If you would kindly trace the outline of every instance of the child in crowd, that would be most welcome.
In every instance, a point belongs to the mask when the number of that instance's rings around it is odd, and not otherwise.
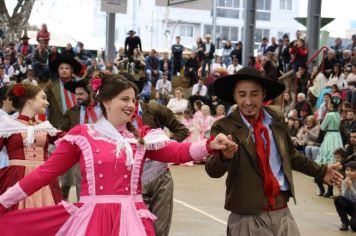
[[[346,166],[346,172],[345,170],[346,177],[341,184],[341,196],[336,197],[334,200],[335,207],[341,221],[341,226],[339,229],[342,231],[347,231],[349,227],[355,232],[356,230],[356,189],[356,161],[350,161]],[[350,220],[348,216],[351,216]]]
[[[192,115],[189,109],[186,109],[183,114],[183,119],[181,121],[189,131],[189,136],[183,141],[186,142],[192,142],[192,134],[193,122]]]
[[[224,117],[225,117],[225,106],[220,104],[220,106],[219,104],[216,108],[216,112],[215,119],[216,121]]]

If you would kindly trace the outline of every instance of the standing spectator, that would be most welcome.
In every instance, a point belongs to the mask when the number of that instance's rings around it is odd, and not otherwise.
[[[179,87],[178,87],[174,90],[175,96],[175,97],[170,99],[167,105],[168,108],[177,116],[182,116],[183,112],[188,108],[188,100],[184,99],[184,92],[183,88]]]
[[[345,49],[343,45],[342,44],[342,39],[339,37],[338,36],[335,40],[335,45],[331,46],[331,50],[332,48],[335,52],[337,61],[341,62],[343,55],[343,50]]]
[[[186,62],[184,68],[184,76],[188,78],[189,78],[189,86],[192,87],[198,80],[198,76],[199,62],[195,52],[193,50],[188,60]]]
[[[261,42],[261,44],[257,52],[263,55],[264,56],[265,56],[267,52],[268,42],[268,38],[266,37],[264,37]]]
[[[5,56],[4,58],[4,62],[3,66],[5,71],[5,74],[11,78],[15,73],[14,67],[12,66],[10,62],[10,58],[9,56]]]
[[[341,119],[337,109],[341,102],[340,97],[333,97],[328,105],[328,112],[320,126],[321,131],[325,131],[325,135],[321,143],[319,154],[317,157],[316,162],[320,164],[331,164],[335,162],[334,159],[333,154],[336,149],[343,147],[343,144],[340,132],[340,125]],[[328,197],[333,196],[333,186],[328,186],[328,192],[323,196]],[[317,184],[321,193],[325,192],[323,184],[319,181]]]
[[[160,70],[160,62],[158,58],[157,57],[157,53],[155,49],[152,49],[149,56],[146,58],[145,65],[145,69],[146,75],[149,81],[151,81],[152,85],[155,86],[157,81],[157,80],[161,79],[162,75],[162,73]]]
[[[173,75],[177,75],[178,72],[179,74],[182,66],[182,62],[184,47],[180,42],[181,42],[181,38],[182,37],[178,36],[176,38],[176,44],[173,44],[171,48],[173,61]]]
[[[327,108],[329,103],[330,103],[332,97],[331,93],[325,93],[323,96],[323,101],[324,101],[320,106],[316,113],[316,120],[320,123],[322,122],[327,112]]]
[[[236,45],[235,49],[230,53],[230,56],[233,61],[234,56],[235,57],[237,58],[239,63],[242,64],[242,46],[243,46],[241,41],[239,41]]]
[[[208,73],[211,69],[212,60],[214,57],[215,49],[215,45],[211,42],[211,38],[210,34],[207,34],[205,37],[205,43],[203,44],[204,54],[204,58],[202,62],[202,77],[206,78],[206,66],[208,66]]]
[[[130,36],[126,37],[125,41],[124,52],[125,54],[129,59],[131,63],[132,59],[133,52],[135,48],[139,48],[142,53],[142,48],[141,41],[140,37],[139,37],[135,35],[137,33],[133,30],[130,30],[127,34]]]
[[[171,77],[173,68],[171,59],[169,58],[169,54],[167,51],[163,53],[163,57],[160,61],[160,71],[163,73],[167,73],[168,77],[168,80],[171,80]]]
[[[322,102],[322,98],[323,94],[327,92],[326,90],[322,95],[322,91],[324,91],[327,82],[327,78],[324,71],[323,71],[319,69],[318,71],[319,71],[315,78],[311,87],[309,87],[308,92],[309,97],[311,101],[317,100],[316,101],[318,102],[319,100],[319,105],[316,104],[316,105],[317,110],[320,106]],[[330,92],[329,90],[328,92]]]
[[[291,56],[289,52],[290,46],[290,42],[288,37],[283,39],[283,44],[279,51],[280,60],[281,62],[280,67],[281,71],[285,73],[289,71],[289,67],[291,58]]]
[[[294,108],[295,104],[294,100],[290,91],[290,89],[286,89],[286,90],[283,95],[283,100],[281,106],[281,110],[284,114],[285,117],[288,117],[288,115]]]
[[[301,93],[305,93],[303,94],[307,95],[307,87],[310,76],[309,72],[308,71],[308,67],[304,64],[305,65],[301,65],[298,67],[298,71],[294,74],[296,75],[295,79],[296,89],[296,94]]]
[[[279,67],[277,63],[277,54],[274,52],[268,51],[266,55],[266,61],[263,67],[265,74],[264,74],[266,78],[277,81],[279,76],[280,76]]]
[[[279,46],[277,42],[277,41],[276,37],[272,37],[271,40],[271,45],[268,46],[266,50],[268,52],[278,52],[275,50],[278,50]]]
[[[57,47],[56,46],[52,46],[50,49],[49,57],[49,61],[48,61],[50,68],[51,66],[51,65],[57,58],[62,56],[59,52]]]
[[[194,51],[195,52],[199,62],[199,68],[204,58],[204,45],[203,41],[201,37],[198,37],[196,40],[196,45],[194,46],[192,51]]]
[[[352,42],[348,45],[346,49],[350,50],[352,53],[353,50],[356,46],[356,34],[353,34],[351,38]]]
[[[92,57],[90,52],[84,48],[84,44],[81,42],[77,42],[76,51],[77,51],[77,55],[79,58],[82,64],[87,64],[87,63]]]
[[[0,65],[0,88],[4,87],[4,86],[9,84],[10,82],[10,77],[5,74],[5,70],[3,65]]]
[[[32,61],[32,66],[34,71],[35,77],[39,78],[40,80],[44,79],[45,76],[48,75],[49,69],[48,63],[49,53],[47,50],[45,41],[41,40],[39,43],[38,47],[35,50],[33,54]]]
[[[65,48],[63,49],[61,53],[63,55],[61,56],[68,57],[75,57],[75,55],[76,55],[72,46],[71,43],[67,43]]]
[[[293,67],[292,67],[294,71],[297,71],[299,66],[301,65],[305,65],[307,61],[308,55],[308,50],[305,46],[305,43],[303,39],[298,39],[293,45],[293,47],[289,49],[289,53],[291,54],[291,63],[293,63]]]
[[[110,74],[118,74],[118,70],[117,68],[112,61],[107,61],[105,64],[104,68],[102,68],[103,73]]]
[[[29,43],[29,39],[30,39],[27,35],[27,31],[25,31],[23,36],[19,39],[22,40],[22,44],[21,42],[17,47],[17,54],[19,54],[23,55],[25,59],[27,64],[31,64],[31,61],[32,55],[34,51],[34,47],[30,44]]]
[[[43,41],[44,42],[46,47],[47,47],[50,39],[50,33],[47,28],[47,25],[46,24],[42,24],[40,29],[37,33],[37,34],[36,38],[37,42]]]
[[[222,62],[227,66],[229,66],[231,63],[231,56],[230,56],[233,50],[232,47],[231,40],[227,40],[225,43],[224,47],[222,51]]]
[[[20,81],[25,80],[28,67],[25,62],[22,54],[19,54],[17,57],[17,62],[13,64],[13,67],[15,72],[15,76],[16,76],[18,81]]]
[[[234,57],[232,60],[232,64],[229,65],[227,69],[228,74],[233,75],[231,74],[236,74],[239,70],[243,68],[243,66],[239,64],[239,62],[237,58],[238,57]]]
[[[168,79],[168,75],[167,73],[163,73],[161,79],[158,80],[155,87],[156,92],[157,92],[161,93],[163,97],[167,97],[172,91],[172,85],[170,81]]]

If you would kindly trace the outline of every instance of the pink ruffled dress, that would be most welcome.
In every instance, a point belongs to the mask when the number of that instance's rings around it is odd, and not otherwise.
[[[36,169],[0,196],[0,212],[33,193],[70,169],[75,163],[79,162],[82,178],[82,190],[79,203],[75,204],[64,202],[55,206],[21,210],[0,215],[0,231],[2,236],[15,235],[27,235],[104,236],[114,235],[127,236],[155,235],[153,224],[155,216],[149,212],[142,199],[141,179],[143,164],[146,158],[163,162],[169,162],[182,163],[194,160],[199,160],[208,155],[206,148],[206,141],[192,143],[179,143],[168,139],[162,130],[150,130],[144,137],[144,145],[139,144],[132,134],[124,126],[118,127],[117,132],[123,137],[122,142],[115,140],[96,129],[95,125],[79,125],[75,127],[57,143],[57,148],[48,161]]]

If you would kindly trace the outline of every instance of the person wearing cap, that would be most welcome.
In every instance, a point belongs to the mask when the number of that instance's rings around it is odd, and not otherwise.
[[[143,198],[149,209],[157,218],[155,222],[155,232],[157,236],[168,236],[171,224],[173,211],[173,181],[171,173],[167,164],[160,162],[146,159],[141,180],[143,188],[142,193]],[[150,103],[138,102],[132,122],[136,127],[148,126],[153,129],[166,127],[170,132],[170,138],[179,142],[181,142],[189,136],[189,131],[176,117],[172,111],[165,106],[155,103]],[[123,75],[130,81],[136,84],[140,92],[141,92],[146,82],[144,78],[136,79],[128,73],[120,73]]]
[[[300,233],[287,204],[291,196],[295,201],[295,193],[292,170],[298,171],[330,184],[341,182],[342,176],[336,171],[326,165],[319,165],[309,159],[295,149],[287,130],[287,126],[284,120],[284,116],[268,107],[262,107],[263,102],[276,98],[285,90],[285,86],[281,83],[264,78],[260,72],[254,68],[245,67],[235,74],[219,78],[214,83],[214,88],[217,96],[224,101],[232,104],[236,103],[237,107],[234,112],[214,123],[211,130],[211,135],[214,136],[220,133],[231,135],[233,141],[238,144],[238,150],[231,157],[220,152],[208,157],[205,166],[206,171],[210,177],[219,178],[227,173],[226,186],[225,209],[231,212],[228,220],[227,235],[232,236],[242,235],[247,236],[298,236]]]
[[[203,49],[204,55],[202,63],[202,77],[206,77],[206,66],[208,66],[208,74],[211,70],[211,66],[213,58],[214,60],[215,47],[214,43],[211,41],[211,37],[208,33],[205,37],[205,41],[203,45]]]
[[[346,169],[345,172],[346,176],[341,185],[341,195],[334,199],[334,204],[341,221],[341,226],[339,229],[342,231],[348,231],[349,225],[352,231],[356,232],[356,207],[355,209],[356,201],[356,161],[351,161],[345,165]],[[351,218],[349,220],[348,214]]]
[[[20,39],[22,42],[19,44],[18,45],[16,50],[17,52],[17,54],[19,54],[23,55],[25,59],[27,64],[31,64],[31,61],[32,55],[34,51],[34,47],[30,44],[29,43],[29,39],[30,39],[27,34],[27,31],[25,31],[23,35]]]
[[[135,48],[139,48],[140,52],[142,52],[142,46],[140,37],[139,37],[135,35],[137,33],[133,30],[131,30],[126,34],[129,35],[125,40],[124,52],[126,56],[130,59],[130,63],[133,55],[133,52]]]
[[[100,105],[96,102],[94,98],[91,90],[88,85],[90,80],[86,79],[83,79],[78,81],[69,81],[64,84],[64,88],[70,92],[75,95],[76,100],[77,104],[67,110],[64,114],[58,129],[65,131],[68,131],[78,124],[92,124],[102,117],[102,111]],[[81,189],[81,178],[79,165],[76,164],[60,178],[61,184],[62,195],[64,200],[68,201],[69,191],[71,186],[75,185],[76,187],[77,200],[79,201],[79,196]]]
[[[62,120],[65,112],[72,107],[76,105],[76,99],[74,94],[67,90],[64,86],[65,83],[69,81],[74,80],[73,73],[78,73],[81,69],[81,65],[78,61],[71,57],[58,57],[51,65],[51,71],[58,71],[58,78],[50,82],[46,89],[47,98],[49,103],[48,109],[47,113],[48,119],[53,126],[59,127]]]
[[[182,60],[183,56],[184,46],[179,42],[181,42],[181,38],[180,36],[176,36],[176,44],[173,44],[171,48],[173,61],[173,75],[177,75],[177,73],[180,73],[182,65]]]

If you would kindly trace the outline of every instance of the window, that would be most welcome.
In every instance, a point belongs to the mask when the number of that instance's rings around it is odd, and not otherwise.
[[[192,38],[193,36],[193,29],[194,29],[192,25],[180,25],[179,28],[179,35],[182,37],[188,37]]]
[[[286,10],[291,11],[292,9],[292,0],[280,0],[280,2],[279,9],[282,10]]]
[[[259,43],[263,40],[261,39],[265,37],[269,39],[270,30],[269,29],[265,29],[257,28],[255,30],[255,43]]]
[[[240,0],[216,0],[217,2],[217,7],[216,11],[217,17],[234,18],[239,18],[239,10]]]
[[[222,26],[217,25],[216,28],[216,37],[218,37],[222,40],[225,40],[238,41],[238,27]],[[204,25],[204,35],[207,34],[212,34],[212,26],[210,25]]]
[[[266,21],[270,21],[271,15],[271,0],[257,0],[256,3],[256,20]]]

